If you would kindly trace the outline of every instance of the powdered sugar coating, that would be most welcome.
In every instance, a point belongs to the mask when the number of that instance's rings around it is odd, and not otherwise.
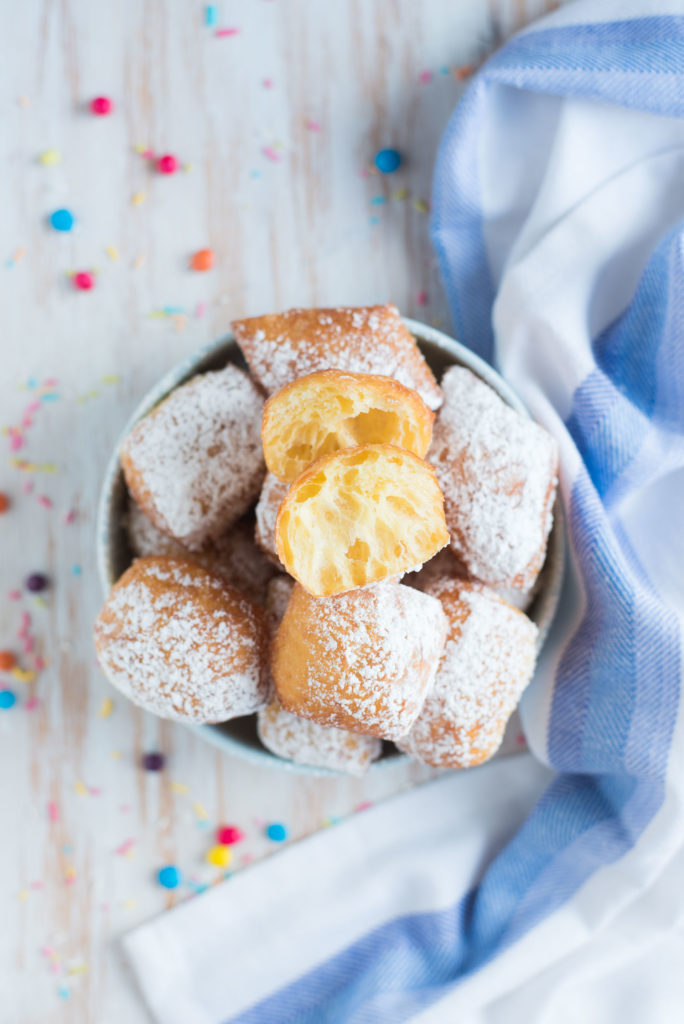
[[[275,528],[278,511],[289,488],[289,484],[278,479],[274,474],[267,472],[255,512],[256,516],[256,527],[255,534],[256,542],[275,564],[281,566],[277,555],[275,540]]]
[[[357,776],[365,774],[371,762],[381,755],[382,743],[378,738],[353,733],[307,720],[284,710],[273,689],[269,704],[257,712],[257,732],[264,746],[278,756],[302,764],[326,768]],[[271,630],[275,632],[284,615],[295,583],[289,576],[281,575],[271,580],[268,587],[267,610]]]
[[[249,507],[258,495],[265,473],[260,434],[263,399],[250,377],[229,363],[223,370],[199,375],[173,391],[163,402],[136,425],[122,445],[121,460],[129,490],[157,527],[192,550],[198,550],[224,533]]]
[[[204,723],[220,722],[256,711],[268,697],[268,678],[265,665],[266,629],[263,613],[219,578],[191,561],[161,556],[136,560],[114,587],[95,624],[95,643],[101,666],[112,683],[135,703],[162,717]]]
[[[531,587],[543,564],[547,539],[552,523],[552,508],[557,484],[558,452],[555,440],[537,424],[514,411],[489,387],[464,367],[451,367],[442,378],[444,404],[436,420],[428,460],[434,465],[445,500],[445,513],[453,550],[465,564],[469,574],[491,585],[525,590]]]
[[[438,579],[446,577],[464,580],[470,579],[464,565],[449,547],[443,549],[421,567],[404,577],[404,582],[424,592],[429,592],[430,584]],[[519,590],[497,587],[493,588],[500,597],[509,604],[521,611],[526,612],[532,604],[540,588],[543,577],[539,576],[530,590]]]
[[[400,749],[434,766],[467,767],[480,763],[493,755],[500,745],[507,723],[534,671],[537,628],[526,616],[503,601],[494,591],[479,584],[443,576],[428,584],[428,592],[441,601],[449,622],[449,632],[433,685],[418,717],[407,736],[397,742]]]
[[[414,339],[404,324],[395,306],[388,304],[383,306],[351,308],[341,307],[326,309],[293,309],[283,313],[235,321],[233,327],[236,338],[246,358],[253,376],[268,394],[272,394],[291,381],[315,371],[333,369],[388,376],[417,391],[431,409],[437,409],[441,403],[441,392]]]
[[[392,740],[406,734],[417,717],[434,675],[445,640],[447,625],[439,600],[397,583],[384,583],[328,598],[314,598],[298,585],[294,590],[272,646],[271,669],[280,702],[287,710],[326,725]]]
[[[254,521],[252,515],[245,516],[232,526],[227,533],[200,552],[190,552],[179,543],[158,530],[147,516],[130,497],[125,519],[125,525],[131,548],[135,556],[170,555],[190,559],[221,576],[224,580],[254,602],[264,605],[266,598],[266,592],[269,581],[277,571],[275,567],[254,542]]]

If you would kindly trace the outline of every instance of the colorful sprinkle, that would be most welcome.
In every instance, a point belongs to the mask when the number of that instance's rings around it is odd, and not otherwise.
[[[59,821],[60,817],[59,808],[56,802],[50,801],[47,806],[48,814],[48,818],[50,822],[55,823]]]
[[[174,889],[178,887],[182,880],[182,873],[176,866],[168,865],[158,871],[158,881],[161,886],[167,889]]]
[[[375,206],[384,205],[387,201],[386,197],[381,195],[377,195],[370,199],[370,205]]]
[[[414,199],[413,204],[414,208],[417,212],[426,214],[429,213],[429,207],[428,203],[423,200],[419,199]]]
[[[93,114],[97,116],[105,116],[110,114],[113,109],[113,104],[110,98],[104,96],[100,96],[95,98],[91,101],[90,108]]]
[[[201,821],[206,821],[208,818],[208,814],[206,810],[203,805],[199,802],[195,802],[193,805],[193,810],[197,817]]]
[[[317,133],[321,131],[321,127],[319,123],[313,120],[309,119],[306,122],[306,127],[309,131]]]
[[[110,260],[116,263],[119,259],[119,253],[118,248],[114,245],[109,245],[105,247],[105,251]]]
[[[4,492],[0,492],[0,515],[4,514],[9,510],[11,502],[9,498]]]
[[[117,847],[115,851],[116,855],[120,856],[131,857],[136,841],[135,839],[129,838]]]
[[[265,146],[262,150],[263,155],[268,159],[273,162],[279,162],[281,158],[274,148],[270,146]]]
[[[72,230],[75,220],[74,216],[71,211],[65,208],[60,208],[52,213],[50,217],[50,222],[54,230],[61,232],[68,232]]]
[[[163,754],[159,752],[150,752],[143,755],[141,762],[142,767],[147,771],[157,772],[163,770],[165,766],[165,758]]]
[[[263,87],[267,89],[271,89],[274,87],[274,83],[272,79],[270,78],[265,78],[262,82]]]
[[[131,201],[134,206],[139,206],[146,201],[146,193],[142,192],[137,192],[133,194]]]
[[[401,154],[397,150],[390,148],[379,150],[374,159],[375,167],[382,173],[393,173],[399,168],[402,162]]]
[[[59,151],[55,149],[48,149],[39,156],[39,163],[45,166],[54,166],[61,163],[61,155]]]
[[[178,161],[176,157],[170,154],[167,154],[160,157],[157,161],[157,168],[160,173],[167,175],[174,174],[178,169]]]
[[[81,796],[89,795],[89,790],[81,780],[77,780],[74,785],[74,789],[77,794]]]
[[[76,577],[80,577],[82,574],[82,567],[78,564],[74,564],[71,568],[71,574]]]
[[[427,294],[425,290],[421,290],[417,295],[416,300],[419,306],[425,306],[427,303],[427,298],[428,300]]]
[[[48,508],[52,508],[53,504],[52,500],[46,495],[38,495],[37,500],[43,507]]]
[[[103,699],[100,709],[98,713],[99,717],[103,719],[109,717],[112,713],[114,708],[114,704],[111,698],[108,697]]]
[[[15,666],[10,673],[13,679],[23,683],[32,683],[37,677],[37,672],[29,669],[25,670]],[[24,643],[24,647],[25,653],[31,653],[34,644],[33,637],[29,640],[27,639]]]
[[[219,38],[231,37],[239,34],[240,29],[232,27],[230,28],[218,29],[215,34]]]
[[[281,823],[272,823],[267,826],[266,831],[267,837],[272,841],[277,842],[281,842],[287,839],[288,835],[288,829]]]
[[[74,287],[78,290],[88,291],[93,289],[95,285],[95,277],[91,272],[85,271],[74,273],[73,278]]]
[[[25,582],[26,589],[31,592],[36,593],[43,591],[48,587],[48,579],[45,574],[36,572],[29,575]]]
[[[232,854],[229,846],[217,845],[210,848],[206,855],[206,861],[212,865],[221,868],[227,868],[232,859]]]
[[[214,254],[212,249],[206,248],[207,249],[202,249],[194,253],[191,259],[191,268],[201,272],[210,270],[214,264]]]
[[[4,689],[0,691],[0,710],[9,710],[16,704],[16,696],[12,690]]]
[[[419,79],[421,83],[426,84],[430,82],[433,78],[433,74],[430,70],[425,70],[420,73]]]
[[[219,826],[216,831],[216,839],[218,844],[222,846],[228,846],[237,844],[244,839],[244,834],[240,828],[236,826]]]
[[[218,10],[216,5],[208,5],[205,9],[205,26],[212,27],[216,25],[218,18]]]
[[[179,794],[187,794],[189,791],[189,786],[175,781],[171,781],[171,787],[172,791]]]
[[[5,649],[0,651],[0,671],[5,672],[10,672],[16,665],[16,657],[12,651]]]
[[[475,69],[474,65],[467,64],[453,70],[454,77],[458,80],[462,81],[468,78],[474,73]]]

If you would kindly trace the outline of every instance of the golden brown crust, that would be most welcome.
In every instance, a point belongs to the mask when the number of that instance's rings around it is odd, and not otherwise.
[[[269,396],[298,377],[320,370],[333,369],[372,374],[385,374],[416,390],[431,409],[439,408],[442,399],[441,392],[413,337],[407,329],[394,305],[387,304],[369,307],[343,307],[324,309],[294,309],[281,313],[234,321],[232,326],[237,340],[249,365],[253,377]]]
[[[400,749],[435,767],[463,768],[479,764],[491,757],[500,745],[507,723],[534,671],[537,629],[522,612],[508,604],[491,589],[478,583],[448,576],[434,578],[426,587],[426,592],[440,601],[448,621],[447,642],[438,667],[433,686],[416,721],[407,735],[399,740]]]
[[[392,582],[324,599],[314,598],[300,586],[295,586],[271,648],[271,670],[280,703],[288,711],[324,725],[394,740],[406,733],[417,716],[431,682],[446,638],[446,622],[439,602],[410,588]]]
[[[276,523],[276,547],[279,559],[290,574],[315,596],[329,596],[393,577],[415,567],[430,558],[448,542],[442,496],[432,467],[411,453],[389,445],[365,445],[324,456],[311,465],[291,486],[280,508]]]
[[[388,443],[412,452],[423,459],[430,445],[434,414],[416,392],[390,377],[337,370],[325,370],[309,374],[286,385],[266,402],[262,424],[262,438],[267,468],[281,480],[291,482],[319,457],[334,451],[369,443]]]
[[[95,623],[95,645],[102,668],[110,681],[134,702],[163,717],[200,722],[217,722],[256,711],[268,697],[267,650],[268,639],[265,613],[232,588],[222,578],[190,560],[164,556],[137,559],[114,586]]]

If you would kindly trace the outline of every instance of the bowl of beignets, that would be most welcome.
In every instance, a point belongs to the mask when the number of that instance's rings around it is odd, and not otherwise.
[[[564,565],[564,527],[558,492],[558,450],[555,440],[537,423],[501,376],[457,341],[386,306],[301,310],[234,321],[231,332],[175,366],[143,399],[122,432],[106,470],[98,514],[98,564],[105,600],[95,625],[96,654],[108,680],[140,708],[187,725],[230,753],[267,765],[316,774],[340,772],[358,776],[414,758],[436,768],[469,768],[511,748],[510,735],[519,731],[516,708],[530,680],[557,607]]]

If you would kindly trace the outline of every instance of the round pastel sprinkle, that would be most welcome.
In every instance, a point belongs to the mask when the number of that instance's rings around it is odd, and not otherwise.
[[[11,709],[16,702],[16,697],[13,691],[8,689],[0,690],[0,709],[5,710]]]
[[[275,842],[281,842],[287,839],[288,835],[287,827],[280,823],[273,823],[267,826],[266,833],[268,838]]]
[[[175,173],[178,168],[178,162],[176,157],[170,154],[167,154],[160,157],[157,162],[157,168],[160,173],[169,175]]]
[[[73,228],[75,221],[74,215],[67,208],[62,208],[53,212],[50,217],[50,223],[55,230],[61,232],[69,232]]]
[[[209,864],[221,868],[226,868],[231,863],[232,855],[230,848],[224,845],[215,845],[209,849],[206,855],[206,859]]]
[[[211,269],[214,263],[214,254],[212,249],[207,248],[195,252],[191,260],[191,268],[197,271],[207,271]]]
[[[48,149],[40,155],[39,160],[40,163],[45,166],[53,166],[59,164],[61,161],[61,155],[59,151],[55,149]]]
[[[90,290],[94,287],[95,281],[94,275],[87,271],[83,271],[73,274],[73,281],[74,287],[78,290],[83,290],[85,291]]]
[[[105,96],[102,96],[92,99],[90,106],[92,113],[98,116],[105,116],[111,113],[113,106],[112,100]]]
[[[163,754],[158,752],[148,752],[142,758],[142,767],[148,771],[161,771],[165,766],[165,758]]]
[[[402,162],[402,158],[400,154],[396,149],[388,148],[379,151],[375,157],[375,167],[382,173],[391,173],[397,170],[400,166]]]
[[[0,651],[0,671],[7,672],[11,671],[16,665],[16,658],[12,651],[4,649]]]
[[[42,573],[31,573],[25,581],[26,589],[34,593],[40,592],[46,589],[48,585],[48,578]]]
[[[216,839],[218,843],[223,846],[228,846],[236,844],[244,839],[244,834],[240,828],[236,826],[220,826],[216,831]]]
[[[158,871],[158,881],[161,886],[168,889],[174,889],[178,887],[182,880],[182,873],[175,865],[167,865]]]
[[[8,511],[10,505],[10,501],[8,497],[4,492],[0,492],[0,515]]]

